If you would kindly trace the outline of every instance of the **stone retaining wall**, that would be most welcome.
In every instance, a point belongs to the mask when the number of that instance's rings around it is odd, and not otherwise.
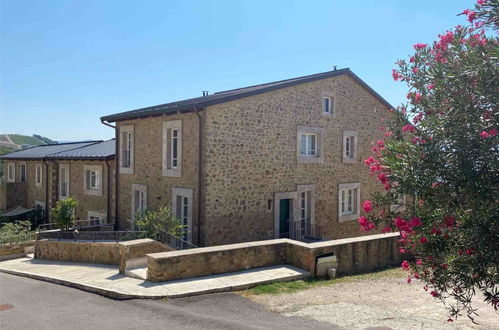
[[[38,259],[73,262],[90,263],[104,264],[119,265],[118,242],[98,242],[82,241],[62,240],[58,241],[54,240],[38,240],[35,244],[35,258]]]
[[[119,243],[118,247],[119,255],[119,269],[120,273],[124,274],[127,267],[127,261],[138,258],[143,257],[150,253],[169,251],[175,250],[171,247],[154,240],[146,238],[148,239],[141,239],[123,242]]]
[[[27,252],[31,253],[31,251],[35,243],[35,241],[27,241],[25,242],[20,242],[16,243],[4,244],[0,245],[0,261],[17,258],[22,257],[24,257],[26,253]]]
[[[315,275],[317,258],[324,255],[333,254],[338,258],[337,274],[348,274],[364,272],[399,263],[401,259],[398,247],[398,233],[393,233],[311,243],[305,243],[287,239],[281,239],[225,245],[187,250],[149,254],[147,279],[155,282],[231,272],[277,264],[289,264],[309,271],[313,278]]]

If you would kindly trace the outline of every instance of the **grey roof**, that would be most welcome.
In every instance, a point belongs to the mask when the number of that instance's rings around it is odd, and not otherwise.
[[[101,117],[101,121],[113,122],[122,120],[182,112],[194,111],[195,109],[200,110],[207,106],[226,102],[242,98],[296,85],[337,76],[342,75],[349,75],[361,85],[370,93],[381,101],[388,109],[394,108],[384,99],[349,69],[346,68],[333,71],[273,82],[241,88],[224,91],[205,96],[178,101],[139,109],[115,114]]]
[[[52,154],[47,157],[49,159],[105,159],[114,158],[115,154],[116,146],[115,139],[104,141],[99,142],[89,145],[56,153]]]
[[[114,157],[115,149],[114,139],[107,141],[91,141],[43,145],[38,146],[16,151],[6,154],[0,156],[0,159],[15,160],[32,160],[55,159],[104,159]]]

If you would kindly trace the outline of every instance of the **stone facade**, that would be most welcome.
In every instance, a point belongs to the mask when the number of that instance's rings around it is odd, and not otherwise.
[[[382,136],[379,128],[390,115],[387,106],[348,74],[334,77],[313,81],[206,107],[198,116],[194,112],[118,121],[117,128],[133,125],[134,135],[134,174],[119,173],[119,217],[122,228],[131,216],[132,184],[143,184],[147,186],[147,208],[154,208],[172,204],[172,191],[174,187],[192,189],[192,241],[199,245],[214,245],[275,238],[279,236],[278,211],[279,196],[292,199],[294,220],[299,213],[299,191],[310,188],[313,197],[311,222],[322,228],[322,237],[332,239],[364,235],[358,228],[357,215],[346,221],[339,221],[339,184],[359,183],[358,204],[380,188],[369,174],[363,162],[369,155],[374,142]],[[164,121],[182,120],[182,174],[178,177],[162,176],[162,133]],[[320,157],[312,162],[299,156],[298,132],[308,129],[319,136]],[[199,117],[202,121],[202,158],[201,219],[198,219],[198,157]],[[344,132],[355,135],[356,157],[352,160],[344,161]],[[325,96],[330,96],[334,106],[331,114],[324,113],[322,101]],[[199,220],[201,231],[200,240],[196,239]]]
[[[115,217],[115,164],[114,160],[102,161],[104,160],[50,160],[46,161],[40,160],[5,160],[5,172],[8,165],[14,163],[16,167],[16,178],[15,182],[7,182],[5,177],[2,183],[5,191],[5,205],[1,205],[3,209],[9,209],[20,205],[26,208],[34,208],[39,202],[50,210],[54,207],[59,198],[58,178],[59,174],[58,168],[60,164],[69,165],[69,195],[77,200],[79,204],[75,211],[75,217],[78,219],[87,219],[89,211],[105,215],[109,222],[113,222]],[[90,195],[85,192],[84,185],[84,166],[99,166],[101,169],[101,193],[97,195]],[[19,164],[26,164],[26,182],[20,182]],[[40,185],[36,184],[35,180],[36,176],[35,172],[37,166],[41,167],[42,173],[42,181]],[[47,165],[48,167],[48,181],[47,178]],[[108,176],[108,169],[111,170]]]
[[[174,188],[192,189],[193,197],[191,214],[197,219],[198,169],[198,119],[196,113],[185,114],[123,121],[117,123],[118,132],[121,126],[133,126],[133,141],[134,145],[133,166],[133,172],[129,174],[125,173],[119,173],[118,216],[121,229],[129,229],[132,221],[132,185],[141,185],[145,186],[147,197],[147,208],[154,209],[172,205],[172,193]],[[173,121],[182,119],[182,150],[181,159],[182,169],[181,176],[163,176],[163,123],[167,121]],[[196,238],[197,232],[195,223],[192,227],[192,236]]]

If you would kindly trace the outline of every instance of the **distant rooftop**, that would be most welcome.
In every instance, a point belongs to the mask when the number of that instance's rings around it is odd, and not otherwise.
[[[42,145],[16,151],[6,154],[0,156],[0,159],[13,160],[32,160],[55,159],[104,159],[113,158],[115,153],[115,144],[114,140],[103,141],[101,140],[93,141],[77,142],[56,144]]]
[[[242,98],[296,85],[333,77],[341,75],[348,75],[358,82],[362,86],[372,95],[381,101],[389,109],[393,108],[390,104],[368,85],[363,81],[348,68],[336,70],[305,76],[257,85],[235,89],[219,92],[209,95],[168,103],[115,114],[101,117],[101,121],[113,122],[137,118],[182,112],[192,111],[195,109],[200,110],[207,106],[231,101]]]

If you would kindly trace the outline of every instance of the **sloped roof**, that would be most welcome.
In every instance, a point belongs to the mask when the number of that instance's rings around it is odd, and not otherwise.
[[[88,145],[77,148],[64,151],[52,154],[47,156],[48,159],[107,159],[115,157],[115,139],[110,139],[112,140],[103,141]]]
[[[118,121],[164,114],[193,111],[195,107],[198,111],[207,106],[226,102],[279,89],[323,79],[325,79],[341,75],[349,75],[361,85],[371,94],[382,102],[388,109],[394,108],[383,98],[349,69],[349,68],[337,70],[279,81],[230,90],[220,92],[205,96],[188,99],[144,108],[101,117],[101,121],[114,122]]]
[[[16,151],[6,154],[0,156],[0,159],[13,160],[31,160],[54,159],[104,159],[114,157],[115,149],[114,144],[114,140],[103,141],[99,140],[95,141],[91,141],[43,145],[38,146]]]

